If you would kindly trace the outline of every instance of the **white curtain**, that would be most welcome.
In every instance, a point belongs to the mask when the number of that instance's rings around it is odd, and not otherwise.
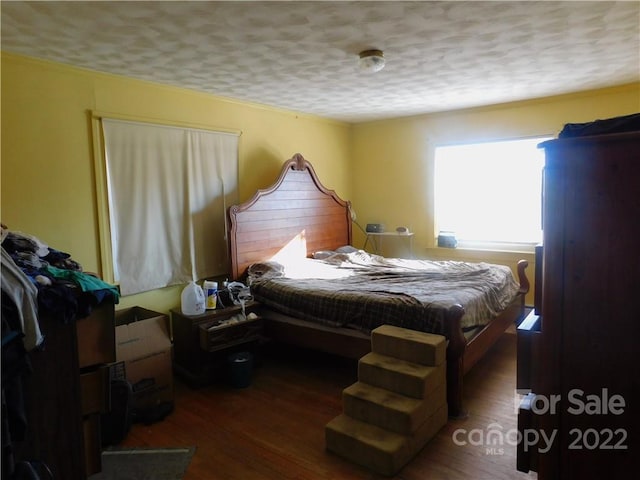
[[[108,119],[102,119],[104,137],[110,214],[111,239],[114,273],[123,295],[132,294],[226,273],[228,269],[225,213],[227,205],[237,203],[238,149],[238,134],[233,134]]]

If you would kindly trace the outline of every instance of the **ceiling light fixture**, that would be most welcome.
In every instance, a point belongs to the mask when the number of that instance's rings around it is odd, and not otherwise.
[[[362,70],[371,73],[377,72],[384,68],[385,64],[385,60],[382,50],[372,49],[360,52],[359,57],[359,65]]]

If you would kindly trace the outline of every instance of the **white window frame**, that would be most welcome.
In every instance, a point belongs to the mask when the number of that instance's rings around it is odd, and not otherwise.
[[[123,295],[135,294],[210,276],[228,274],[228,255],[226,243],[226,206],[237,201],[239,131],[214,130],[205,127],[181,124],[162,123],[158,121],[93,112],[92,119],[94,142],[94,154],[100,235],[102,276],[106,280],[121,286]],[[139,281],[134,286],[127,278],[126,287],[116,265],[116,251],[117,232],[110,196],[114,194],[110,187],[105,140],[102,120],[124,124],[128,123],[141,125],[147,128],[174,129],[189,135],[217,135],[235,137],[235,151],[232,158],[224,158],[224,165],[212,162],[210,153],[205,165],[204,160],[190,158],[183,168],[185,172],[179,187],[189,199],[185,206],[190,212],[184,221],[177,220],[175,224],[181,233],[165,232],[173,237],[167,242],[175,244],[176,239],[185,242],[183,248],[178,248],[181,258],[173,268],[174,275],[165,268],[164,275],[160,274],[157,279]],[[140,238],[140,248],[144,248],[146,238],[155,238],[148,232],[141,232],[134,238]],[[197,172],[208,172],[207,179],[194,182],[193,169]],[[163,178],[166,187],[167,178],[176,172],[172,165]],[[185,162],[185,158],[173,155],[170,162]],[[210,189],[207,185],[210,180],[223,185]],[[137,181],[147,184],[147,179],[144,174]],[[156,229],[153,235],[166,235],[163,231]],[[141,262],[145,270],[152,262]],[[216,203],[215,212],[211,211],[212,202]],[[203,147],[198,144],[194,147],[202,152]],[[212,197],[213,190],[223,192]],[[208,218],[206,222],[202,223],[202,217]],[[203,195],[203,189],[211,191]],[[215,217],[216,226],[210,220]],[[174,224],[172,216],[168,223]],[[196,152],[195,157],[202,155]],[[153,266],[150,270],[153,275]]]
[[[436,239],[440,232],[454,232],[458,248],[514,252],[533,252],[536,245],[542,241],[541,209],[542,205],[542,170],[544,163],[544,151],[536,147],[542,142],[551,139],[551,134],[532,137],[504,139],[472,143],[439,145],[434,149],[434,232]],[[517,147],[532,148],[526,166],[516,166],[512,163],[522,156],[505,152]],[[523,219],[522,235],[515,235],[507,231]],[[526,229],[530,230],[527,235],[523,235]]]

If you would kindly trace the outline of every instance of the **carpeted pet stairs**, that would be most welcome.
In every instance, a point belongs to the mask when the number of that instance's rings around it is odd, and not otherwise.
[[[328,423],[325,428],[326,446],[328,450],[382,475],[392,476],[408,463],[447,422],[446,381],[446,340],[443,336],[424,333],[388,325],[384,325],[372,331],[372,352],[361,358],[358,365],[358,381],[343,391],[343,413]]]

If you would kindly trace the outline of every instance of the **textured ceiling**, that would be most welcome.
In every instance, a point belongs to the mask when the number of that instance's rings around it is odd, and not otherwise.
[[[548,2],[467,2],[401,1],[362,2],[16,2],[4,0],[1,4],[2,50],[100,71],[198,90],[218,95],[353,122],[464,108],[624,84],[640,80],[640,2]],[[388,65],[378,73],[366,74],[357,68],[358,52],[372,47],[383,50]]]

